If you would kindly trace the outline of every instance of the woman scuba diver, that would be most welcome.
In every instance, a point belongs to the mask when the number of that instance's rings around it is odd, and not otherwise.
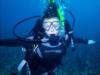
[[[25,39],[16,39],[0,40],[0,46],[19,46],[25,48],[24,50],[25,54],[25,59],[20,63],[17,70],[22,72],[22,75],[55,75],[55,72],[56,68],[60,65],[62,65],[62,63],[61,61],[63,57],[66,53],[68,47],[71,45],[72,49],[74,47],[74,43],[92,44],[93,44],[96,42],[92,40],[82,39],[75,37],[74,38],[73,31],[70,26],[67,20],[61,20],[59,14],[57,13],[57,9],[58,9],[56,4],[55,3],[51,3],[53,4],[50,4],[45,12],[43,17],[41,18],[43,19],[38,19],[34,28],[33,27],[32,35]],[[63,26],[61,25],[64,24]]]

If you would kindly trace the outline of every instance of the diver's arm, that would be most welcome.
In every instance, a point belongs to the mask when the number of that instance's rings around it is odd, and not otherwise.
[[[72,41],[75,43],[87,44],[90,45],[90,44],[94,44],[96,42],[94,40],[86,39],[74,36],[73,33],[73,31],[70,35],[69,33],[69,37],[71,40]]]
[[[28,47],[32,46],[32,44],[36,43],[40,43],[40,41],[34,40],[28,40],[16,39],[2,39],[4,40],[0,40],[0,46],[15,47]]]
[[[76,43],[88,44],[91,45],[89,44],[94,44],[96,42],[94,40],[90,40],[77,37],[74,36],[73,33],[74,35],[73,30],[67,20],[65,20],[65,27],[66,33],[67,33],[65,38],[68,38],[68,36],[71,40],[72,41]]]
[[[76,43],[88,44],[88,39],[78,38],[80,37],[74,37],[73,35],[73,41]]]
[[[72,32],[70,35],[69,33],[69,39],[70,37],[72,41],[73,40],[74,43],[78,43],[85,44],[91,45],[89,44],[94,44],[96,42],[94,40],[86,39],[74,36]]]
[[[4,46],[11,47],[16,47],[25,46],[25,42],[24,44],[23,42],[18,40],[19,39],[2,39],[4,40],[0,40],[0,46]]]
[[[17,40],[18,39],[1,39],[0,42],[0,46],[7,46],[11,47],[16,46],[20,46],[20,45]]]
[[[84,39],[76,37],[73,37],[74,42],[77,43],[87,44],[90,45],[95,43],[95,41],[93,40]]]

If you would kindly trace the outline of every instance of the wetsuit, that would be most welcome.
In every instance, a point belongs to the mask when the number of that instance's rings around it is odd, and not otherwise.
[[[58,66],[62,64],[61,61],[62,57],[66,54],[67,47],[68,48],[72,41],[77,43],[81,43],[86,44],[88,43],[88,40],[74,37],[73,34],[73,32],[69,25],[67,21],[65,23],[66,36],[67,36],[69,37],[61,36],[63,37],[58,36],[54,37],[54,38],[46,36],[44,32],[44,36],[41,36],[41,32],[42,34],[43,32],[43,30],[39,29],[41,26],[42,26],[40,21],[38,22],[37,23],[36,28],[32,29],[35,31],[33,32],[38,32],[33,34],[35,35],[34,38],[35,39],[37,39],[43,41],[43,40],[47,40],[47,42],[39,44],[38,46],[37,43],[35,47],[38,47],[34,50],[35,52],[33,53],[33,50],[30,49],[30,50],[31,51],[27,50],[29,52],[26,52],[26,60],[28,61],[32,74],[36,75],[40,75],[41,73],[46,72],[52,73],[54,69]],[[37,36],[37,34],[40,35],[40,36]],[[39,31],[37,31],[38,28]]]

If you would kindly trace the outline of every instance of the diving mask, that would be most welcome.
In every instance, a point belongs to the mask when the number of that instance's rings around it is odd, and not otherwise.
[[[47,19],[49,18],[45,19],[43,23],[43,27],[46,33],[46,34],[50,35],[53,34],[57,35],[59,31],[60,27],[60,23],[61,24],[59,20],[60,19],[54,18]]]

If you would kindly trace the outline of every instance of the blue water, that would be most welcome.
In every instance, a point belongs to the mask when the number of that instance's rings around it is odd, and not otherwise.
[[[63,74],[64,75],[79,75],[79,72],[82,72],[82,75],[89,75],[90,72],[95,73],[92,75],[100,75],[100,28],[100,1],[98,0],[66,0],[66,4],[68,9],[73,12],[74,16],[75,14],[76,24],[74,28],[74,34],[77,36],[84,38],[92,39],[96,41],[96,44],[92,45],[81,45],[77,46],[77,50],[74,52],[73,52],[69,49],[67,54],[65,58],[66,60],[65,62],[64,60],[64,65],[67,65],[60,68],[63,68],[59,70],[58,69],[58,73],[62,72]],[[16,37],[12,34],[12,30],[15,24],[19,21],[25,18],[36,15],[43,15],[43,12],[46,5],[44,4],[39,0],[0,0],[0,39],[14,38]],[[0,75],[5,75],[11,71],[12,71],[13,67],[15,70],[15,68],[22,58],[21,55],[22,54],[20,48],[16,48],[0,47]],[[22,26],[18,29],[18,33],[19,31],[21,35],[27,35],[24,33],[26,33],[34,26],[35,20],[31,20],[29,23],[29,21],[21,25]],[[69,15],[67,18],[71,24],[72,20],[70,16]],[[15,62],[16,60],[16,64]]]

